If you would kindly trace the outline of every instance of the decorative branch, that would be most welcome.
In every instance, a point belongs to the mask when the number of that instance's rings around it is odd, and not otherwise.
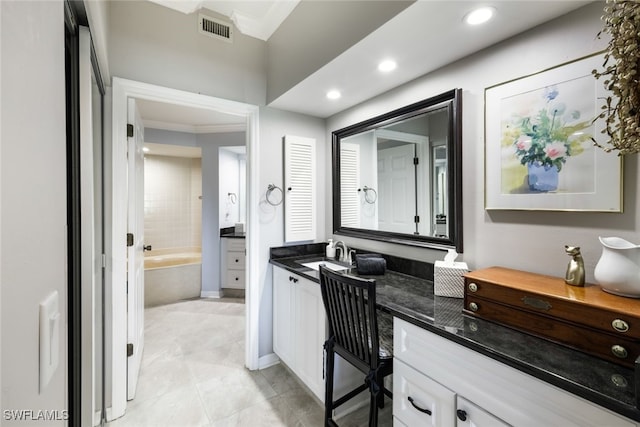
[[[607,97],[600,113],[596,119],[605,119],[606,127],[600,132],[607,134],[611,139],[603,146],[594,140],[594,144],[607,152],[617,150],[619,155],[640,153],[640,2],[633,0],[607,0],[602,19],[605,23],[603,30],[598,33],[598,38],[604,33],[608,33],[611,37],[604,58],[604,71],[600,72],[593,70],[593,75],[598,79],[605,76],[604,84],[607,89],[612,92],[612,96]]]

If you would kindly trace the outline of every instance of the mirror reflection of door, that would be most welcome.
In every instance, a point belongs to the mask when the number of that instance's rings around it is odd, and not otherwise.
[[[378,179],[378,229],[382,231],[388,231],[404,233],[417,233],[417,226],[415,221],[416,211],[416,166],[413,159],[417,157],[415,144],[396,141],[387,141],[382,144],[378,143],[378,159],[377,163]]]
[[[447,191],[447,147],[443,145],[433,147],[433,154],[432,158],[433,164],[432,168],[433,172],[433,216],[434,221],[433,236],[438,237],[445,237],[448,235],[447,216],[447,208],[448,204]]]

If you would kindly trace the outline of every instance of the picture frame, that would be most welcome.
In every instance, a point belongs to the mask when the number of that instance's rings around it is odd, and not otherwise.
[[[599,53],[532,74],[485,88],[485,210],[535,210],[560,211],[623,212],[622,185],[622,157],[594,146],[592,138],[602,145],[606,140],[604,120],[596,117],[601,113],[607,94],[603,82],[593,76],[592,71],[603,67],[604,55]]]

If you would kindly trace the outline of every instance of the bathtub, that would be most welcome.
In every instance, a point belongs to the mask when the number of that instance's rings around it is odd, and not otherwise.
[[[168,249],[153,250],[145,253],[144,265],[145,297],[145,308],[175,302],[186,299],[199,297],[201,293],[201,255],[200,248],[174,248]]]

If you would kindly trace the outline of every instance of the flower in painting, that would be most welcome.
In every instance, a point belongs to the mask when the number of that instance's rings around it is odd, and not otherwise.
[[[542,103],[536,108],[531,109],[523,115],[516,114],[504,130],[508,129],[508,136],[505,132],[504,137],[509,138],[517,157],[522,165],[533,164],[547,168],[554,167],[560,172],[568,157],[578,155],[584,151],[582,143],[591,139],[589,133],[584,130],[591,126],[591,121],[577,122],[581,114],[576,110],[568,111],[565,103],[559,101],[560,91],[556,86],[549,86],[542,90]]]
[[[564,143],[557,141],[552,143],[545,146],[543,150],[546,155],[551,161],[564,157],[567,153],[567,148]]]

